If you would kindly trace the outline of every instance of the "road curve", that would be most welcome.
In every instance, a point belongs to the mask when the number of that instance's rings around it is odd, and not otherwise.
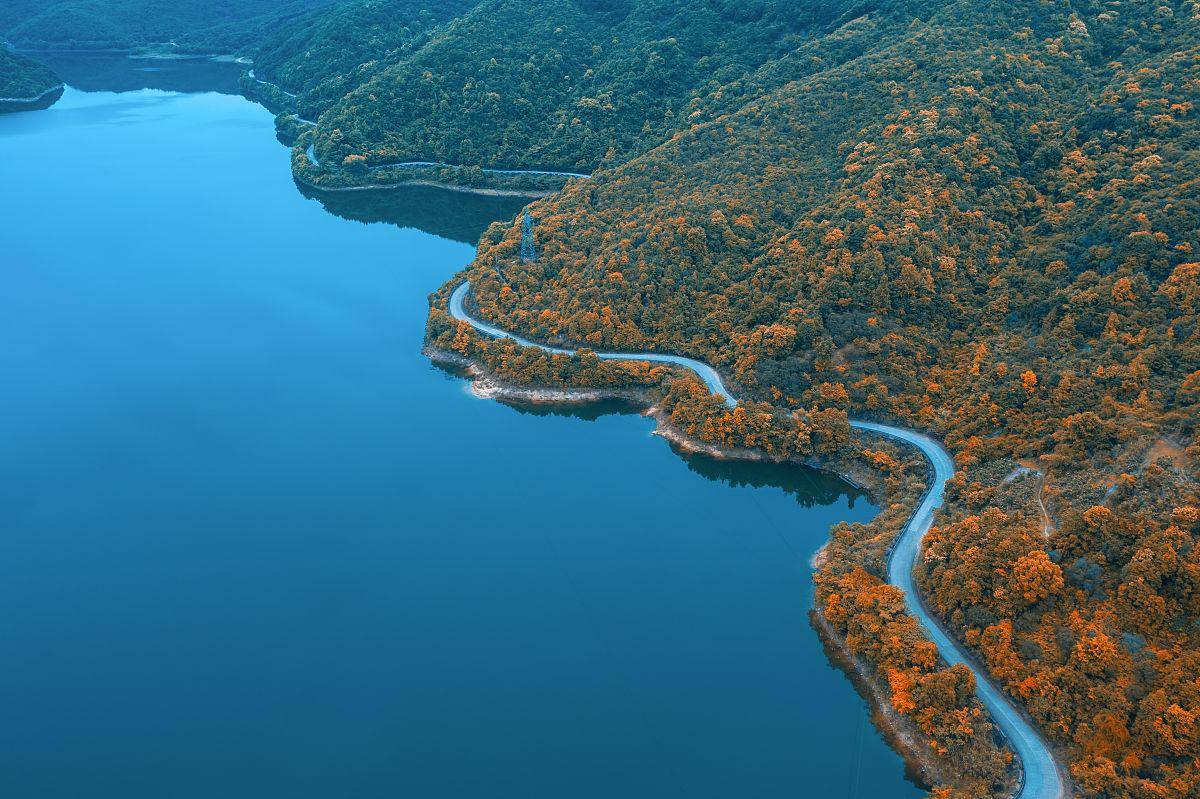
[[[680,356],[650,352],[634,353],[612,353],[596,352],[597,356],[602,360],[626,361],[635,360],[675,364],[680,365],[694,372],[706,385],[712,393],[721,396],[730,407],[736,406],[737,401],[725,386],[716,370],[701,361]],[[452,292],[449,304],[450,313],[454,318],[466,322],[478,331],[495,338],[508,338],[524,346],[536,347],[548,352],[569,355],[574,354],[575,350],[553,347],[533,342],[476,319],[465,310],[464,302],[469,290],[469,281],[465,281]]]
[[[975,665],[962,648],[926,609],[916,589],[912,574],[922,540],[933,524],[934,511],[943,503],[946,482],[955,474],[953,459],[936,440],[912,430],[868,421],[850,420],[851,427],[873,432],[908,444],[920,450],[931,466],[932,476],[928,491],[896,541],[888,560],[888,581],[902,591],[909,611],[921,624],[948,664],[964,664],[974,672],[979,697],[1009,741],[1021,763],[1024,778],[1014,799],[1063,799],[1064,786],[1059,770],[1047,743],[988,676]],[[677,364],[695,372],[714,394],[721,396],[731,408],[738,402],[724,385],[718,373],[708,364],[685,357],[655,353],[597,353],[603,360],[644,360]],[[510,339],[524,346],[532,346],[552,353],[573,354],[574,350],[548,346],[528,340],[472,317],[464,305],[470,286],[468,280],[454,288],[448,305],[451,315],[489,337]]]

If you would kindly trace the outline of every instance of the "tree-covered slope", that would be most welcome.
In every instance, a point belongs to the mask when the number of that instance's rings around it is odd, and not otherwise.
[[[425,40],[431,30],[467,11],[478,0],[446,0],[434,4],[427,0],[355,0],[336,5],[322,12],[306,15],[282,28],[259,46],[254,55],[256,76],[295,91],[324,99],[324,106],[331,104],[387,66],[394,63]]]
[[[383,163],[399,160],[434,160],[463,165],[540,167],[587,171],[602,163],[622,160],[655,145],[691,123],[704,97],[789,50],[848,11],[839,4],[797,4],[775,0],[735,3],[726,0],[594,2],[563,0],[529,3],[518,0],[485,0],[435,31],[426,42],[366,78],[325,111],[315,136],[317,152],[323,163]]]
[[[9,0],[0,11],[0,35],[17,47],[24,49],[130,49],[174,42],[180,52],[230,52],[254,44],[289,18],[324,4],[330,0],[60,0],[48,2],[33,0]]]
[[[52,70],[31,58],[0,48],[0,99],[19,100],[36,98],[61,83]]]
[[[536,263],[520,261],[518,224],[496,225],[484,236],[470,278],[480,314],[539,339],[614,349],[658,348],[693,355],[718,365],[738,391],[808,419],[827,410],[900,419],[944,437],[963,470],[950,487],[952,523],[933,532],[920,575],[931,602],[1067,757],[1083,796],[1194,796],[1200,789],[1200,494],[1200,264],[1200,120],[1200,6],[1192,2],[960,2],[875,10],[727,85],[741,107],[698,119],[658,146],[532,207],[538,248]],[[907,667],[881,646],[864,649],[890,678],[896,707],[921,712]],[[849,591],[870,593],[833,557],[820,575],[819,598],[836,617]],[[718,442],[745,441],[746,418],[716,407],[694,429]]]

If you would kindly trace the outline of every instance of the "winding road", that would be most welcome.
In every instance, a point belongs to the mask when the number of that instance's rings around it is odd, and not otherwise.
[[[14,98],[4,97],[0,97],[0,103],[27,104],[35,103],[43,99],[53,93],[64,89],[64,84],[58,83],[36,95],[29,97],[20,97]]]
[[[912,430],[868,421],[850,420],[851,427],[873,432],[908,444],[920,450],[929,462],[932,473],[929,489],[893,546],[888,562],[888,580],[903,592],[908,611],[917,618],[948,664],[964,664],[975,674],[979,698],[1009,741],[1022,765],[1023,781],[1013,799],[1060,799],[1066,794],[1062,777],[1047,743],[986,673],[982,671],[925,607],[914,583],[912,574],[923,538],[932,526],[935,511],[943,502],[946,482],[955,474],[953,459],[936,440]],[[596,353],[602,360],[642,360],[677,364],[694,372],[714,394],[721,396],[730,407],[736,406],[737,400],[727,389],[715,369],[700,361],[680,356],[651,353]],[[475,318],[464,308],[471,284],[465,280],[453,290],[449,304],[450,315],[489,337],[511,339],[521,345],[537,347],[550,353],[573,354],[574,350],[552,347],[530,341]]]
[[[261,85],[269,86],[275,89],[288,98],[294,99],[298,97],[298,95],[283,89],[277,84],[257,78],[254,69],[250,69],[247,73],[247,76],[252,80]]]
[[[589,179],[591,174],[560,171],[521,169],[506,169],[480,168],[483,173],[488,174],[518,176],[546,176]],[[462,168],[462,167],[444,162],[424,161],[408,161],[383,164],[370,167],[370,171],[380,171],[391,168],[415,168],[424,167],[447,168]],[[305,151],[308,161],[320,169],[321,165],[315,153],[315,145],[309,144]]]

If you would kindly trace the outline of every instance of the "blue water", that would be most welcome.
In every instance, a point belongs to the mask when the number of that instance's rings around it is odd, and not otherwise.
[[[512,216],[513,206],[425,192],[372,200],[369,210],[304,197],[294,185],[269,112],[233,94],[69,90],[51,110],[0,117],[0,375],[0,648],[0,773],[5,798],[330,797],[916,797],[847,680],[829,664],[805,616],[811,600],[808,560],[835,521],[869,519],[875,508],[831,477],[809,471],[681,458],[654,435],[650,421],[605,405],[577,412],[516,408],[472,397],[462,379],[435,368],[420,354],[427,296],[471,258],[469,238],[488,217]]]

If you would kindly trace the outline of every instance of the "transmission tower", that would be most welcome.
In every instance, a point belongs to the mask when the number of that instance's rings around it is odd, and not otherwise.
[[[522,234],[520,256],[522,260],[527,263],[535,262],[536,257],[532,216],[528,210],[526,210],[523,217],[522,224]]]

